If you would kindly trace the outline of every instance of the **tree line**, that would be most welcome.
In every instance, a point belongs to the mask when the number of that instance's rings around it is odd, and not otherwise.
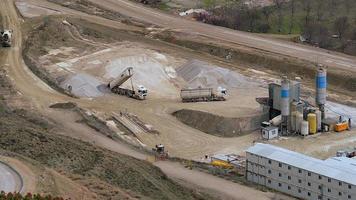
[[[323,48],[340,51],[352,55],[356,55],[356,0],[273,0],[273,5],[265,7],[250,7],[242,1],[232,1],[223,6],[208,9],[208,13],[195,14],[195,18],[206,23],[217,25],[239,30],[252,32],[263,33],[292,34],[301,35],[300,39],[313,45]]]

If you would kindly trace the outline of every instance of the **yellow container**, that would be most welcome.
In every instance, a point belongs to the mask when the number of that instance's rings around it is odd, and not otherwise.
[[[235,167],[227,162],[218,160],[215,160],[210,163],[210,164],[215,167],[218,167],[226,169],[231,169]]]
[[[316,134],[317,132],[317,117],[315,113],[309,113],[307,116],[307,120],[309,124],[309,134]]]

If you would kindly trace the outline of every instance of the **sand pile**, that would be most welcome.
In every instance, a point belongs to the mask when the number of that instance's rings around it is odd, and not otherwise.
[[[96,97],[104,95],[104,93],[103,92],[99,90],[101,86],[105,84],[96,78],[92,76],[86,74],[80,73],[77,74],[71,76],[63,82],[61,83],[61,87],[68,89],[71,87],[71,93],[79,97]]]
[[[193,88],[200,87],[211,87],[216,88],[220,86],[227,88],[244,88],[257,87],[258,83],[255,81],[248,78],[242,75],[224,68],[218,67],[202,61],[196,60],[192,60],[181,66],[177,70],[177,75],[183,78],[187,83],[187,87]]]

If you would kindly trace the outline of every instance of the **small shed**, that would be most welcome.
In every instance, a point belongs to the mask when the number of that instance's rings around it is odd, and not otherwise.
[[[270,126],[268,127],[263,127],[262,130],[262,135],[263,139],[270,140],[275,138],[278,137],[278,127]]]

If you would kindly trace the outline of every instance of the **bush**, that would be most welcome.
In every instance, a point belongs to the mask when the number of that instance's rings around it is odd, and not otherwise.
[[[3,190],[0,194],[0,200],[64,200],[63,198],[59,197],[53,197],[50,195],[43,196],[39,194],[34,194],[28,193],[27,195],[23,196],[19,193],[5,193]]]

